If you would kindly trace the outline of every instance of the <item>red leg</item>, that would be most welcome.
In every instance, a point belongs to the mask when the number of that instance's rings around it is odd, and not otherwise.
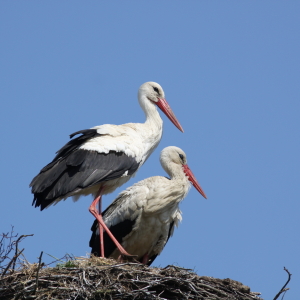
[[[100,251],[101,257],[105,258],[104,248],[103,227],[98,223],[99,230],[100,242]],[[98,194],[96,198],[100,197],[99,198],[98,207],[98,214],[101,215],[102,215],[102,196],[101,194],[102,188],[100,188]],[[94,202],[96,200],[95,198]]]
[[[146,265],[148,263],[149,257],[147,253],[143,256],[142,260],[142,264]]]
[[[116,239],[110,231],[104,222],[101,214],[97,211],[96,206],[99,201],[101,201],[101,196],[102,188],[100,188],[96,196],[96,197],[89,208],[90,214],[91,212],[98,221],[100,238],[101,248],[101,257],[104,257],[104,253],[103,236],[103,229],[105,230],[115,244],[122,256],[129,257],[137,257],[126,252],[126,251]],[[101,229],[102,231],[102,240],[101,237]],[[103,252],[102,250],[103,247]]]

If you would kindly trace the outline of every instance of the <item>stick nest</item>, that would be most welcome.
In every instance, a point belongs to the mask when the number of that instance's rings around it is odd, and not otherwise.
[[[38,264],[31,264],[27,263],[17,270],[10,270],[0,278],[0,300],[9,299],[96,299],[190,299],[217,300],[215,299],[262,300],[258,297],[259,293],[250,292],[250,288],[239,282],[229,279],[216,279],[211,277],[199,276],[190,270],[170,265],[164,268],[147,267],[138,263],[119,263],[113,260],[92,257],[90,258],[78,258],[52,268],[48,267],[44,267]]]

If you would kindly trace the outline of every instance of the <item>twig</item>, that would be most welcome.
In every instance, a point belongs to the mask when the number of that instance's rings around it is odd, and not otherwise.
[[[1,276],[1,278],[4,277],[4,276],[9,268],[10,268],[11,265],[17,258],[24,250],[24,247],[18,254],[14,256],[8,264]]]
[[[36,294],[36,292],[38,288],[38,286],[39,272],[41,265],[41,261],[43,253],[43,252],[42,250],[39,258],[39,264],[37,270],[36,279],[36,283],[34,291],[34,294]]]
[[[16,240],[15,245],[15,257],[16,257],[20,256],[16,254],[18,254],[18,244],[21,240],[21,239],[29,236],[33,236],[35,234],[31,234],[29,235],[22,235]],[[16,260],[16,258],[13,263],[13,265],[12,269],[15,270]]]
[[[25,261],[25,265],[29,265],[29,263],[24,254],[22,252],[21,256],[23,257],[23,265],[24,263]]]
[[[286,283],[285,284],[278,293],[273,300],[275,300],[279,297],[281,293],[285,292],[289,289],[285,289],[285,288],[289,282],[291,278],[291,274],[292,275],[284,266],[284,270],[288,273],[288,279]]]
[[[166,269],[173,268],[178,271],[178,270],[181,271],[179,270],[189,271],[193,271],[193,269],[188,269],[172,265],[168,265],[165,267],[161,269]]]
[[[69,254],[66,255],[61,258],[60,259],[54,256],[47,253],[44,253],[51,257],[55,259],[55,260],[47,264],[45,264],[45,266],[49,266],[53,264],[53,263],[57,263],[58,261],[60,262],[65,263],[67,262],[63,260],[65,259],[66,260],[69,258],[67,257],[71,258]]]
[[[281,300],[283,300],[284,297],[287,291],[288,289],[289,291],[289,288],[285,288],[283,291],[282,297]]]
[[[12,251],[15,244],[15,241],[12,240],[15,238],[17,238],[18,234],[14,235],[14,226],[11,226],[11,232],[6,233],[2,233],[2,237],[0,241],[0,268],[2,270],[5,268],[1,266],[1,265],[5,260],[9,259],[9,255],[11,251]],[[8,244],[5,249],[5,243],[6,239],[8,242]]]
[[[54,256],[47,253],[46,254],[55,259],[56,259],[54,262],[60,261],[64,263],[65,261],[62,260],[65,256],[61,259],[59,259]]]

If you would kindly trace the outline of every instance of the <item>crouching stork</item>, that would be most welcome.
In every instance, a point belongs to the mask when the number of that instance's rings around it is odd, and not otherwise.
[[[103,213],[103,219],[110,231],[120,243],[125,250],[133,255],[136,255],[138,261],[147,265],[151,265],[155,258],[160,254],[174,230],[174,226],[178,226],[179,222],[182,219],[179,204],[186,196],[192,184],[205,199],[206,196],[189,167],[188,167],[185,153],[178,147],[170,146],[162,150],[160,157],[161,165],[170,177],[170,178],[159,176],[151,177],[143,180],[124,190]],[[106,257],[118,259],[121,253],[110,239],[106,230],[104,233],[104,252]],[[91,253],[97,256],[100,254],[99,233],[98,221],[95,221],[91,229],[93,233],[90,240]]]

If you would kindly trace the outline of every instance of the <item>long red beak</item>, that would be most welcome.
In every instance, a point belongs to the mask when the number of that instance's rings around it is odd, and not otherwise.
[[[158,98],[158,102],[153,102],[157,104],[157,105],[165,114],[176,127],[182,132],[184,132],[183,128],[182,127],[176,117],[171,108],[166,100],[167,99],[162,98]]]
[[[184,166],[183,164],[183,169],[185,174],[187,175],[189,180],[193,185],[206,200],[207,198],[204,192],[194,175],[187,164],[185,164]]]

